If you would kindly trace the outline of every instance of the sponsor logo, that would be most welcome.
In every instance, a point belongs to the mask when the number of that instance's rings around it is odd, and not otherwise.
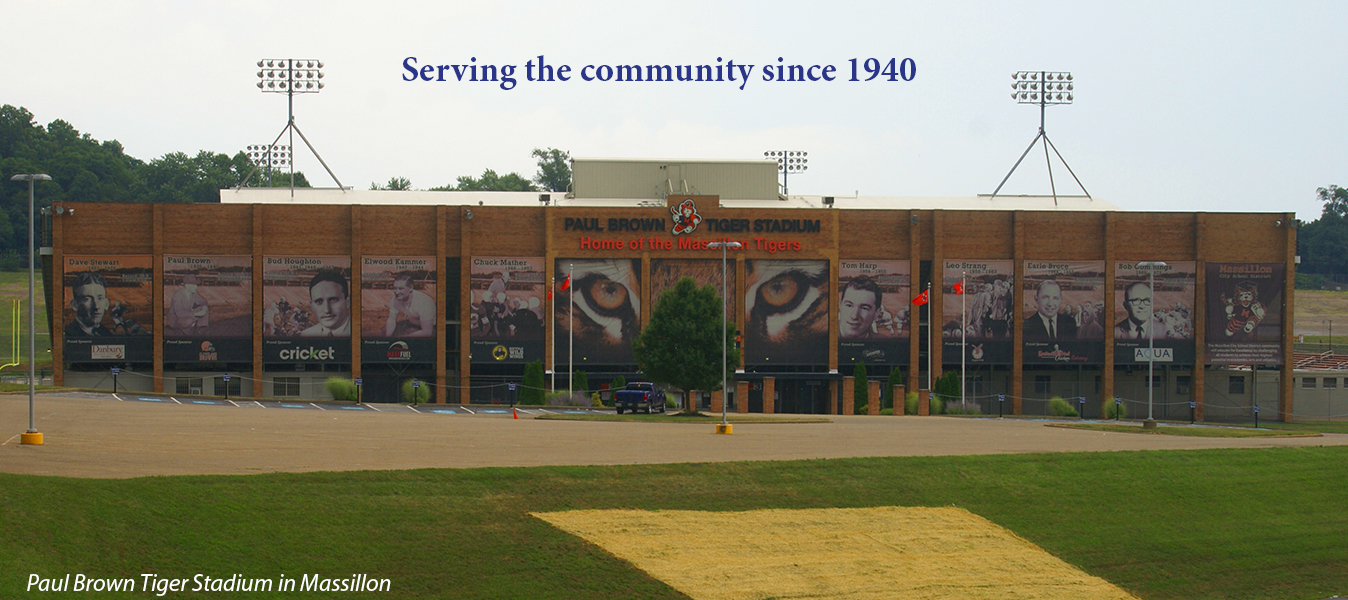
[[[125,345],[111,345],[91,344],[91,354],[90,358],[94,360],[123,360],[126,358]]]
[[[885,352],[880,349],[867,349],[862,352],[863,357],[870,360],[883,360],[885,357]]]
[[[325,349],[320,349],[312,346],[308,348],[294,348],[284,349],[279,352],[279,358],[282,360],[333,360],[335,353],[335,349],[330,346]]]
[[[1062,361],[1066,362],[1072,360],[1072,353],[1069,351],[1060,349],[1058,345],[1055,344],[1052,351],[1041,350],[1036,353],[1040,359],[1051,359],[1057,361]]]
[[[210,361],[218,361],[218,354],[216,349],[210,341],[201,341],[199,356],[198,360],[203,362]]]
[[[493,358],[499,361],[504,360],[508,357],[508,353],[506,348],[502,345],[498,345],[493,348],[492,353]]]
[[[1173,348],[1154,348],[1155,353],[1154,358],[1154,362],[1173,362]],[[1149,348],[1135,348],[1134,359],[1137,362],[1150,362],[1148,357],[1149,353]]]
[[[386,352],[386,358],[389,360],[410,360],[413,356],[406,342],[400,341],[396,341],[391,343]]]
[[[689,234],[696,230],[698,226],[704,219],[697,211],[694,201],[691,199],[686,199],[677,206],[670,208],[670,212],[673,214],[674,226],[671,231],[674,235]]]
[[[972,345],[971,352],[971,356],[973,360],[978,361],[983,359],[985,354],[982,343],[976,345]]]

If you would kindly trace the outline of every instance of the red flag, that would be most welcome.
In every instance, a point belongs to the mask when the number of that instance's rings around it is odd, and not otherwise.
[[[553,298],[553,290],[549,287],[547,294],[547,300],[551,301]]]
[[[954,285],[953,290],[954,295],[960,295],[964,293],[964,282],[965,281],[961,280]]]
[[[567,290],[571,284],[571,276],[572,275],[568,274],[561,286],[559,290],[563,291]]]
[[[911,301],[915,305],[926,305],[929,301],[929,290],[925,290]]]

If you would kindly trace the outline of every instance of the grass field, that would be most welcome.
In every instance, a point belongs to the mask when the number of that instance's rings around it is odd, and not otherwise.
[[[0,364],[19,362],[19,366],[11,366],[0,370],[0,374],[27,374],[28,338],[28,274],[26,270],[21,272],[0,272]],[[36,352],[38,357],[36,369],[51,369],[51,339],[48,332],[46,306],[42,276],[39,271],[36,280],[36,284],[34,292],[38,310],[35,316],[38,333]],[[20,335],[19,351],[16,359],[12,349],[12,336],[17,324]],[[21,300],[21,313],[16,324],[11,312],[13,300]]]
[[[512,468],[178,477],[99,480],[0,475],[0,597],[22,597],[28,576],[138,577],[141,572],[186,579],[198,574],[273,579],[313,574],[343,579],[356,572],[391,580],[396,598],[683,598],[682,594],[592,545],[532,517],[528,513],[584,509],[740,511],[769,508],[838,508],[892,506],[960,507],[1005,528],[1071,564],[1145,599],[1315,599],[1348,592],[1348,497],[1343,494],[1348,448],[1317,448],[892,458],[645,466]],[[298,593],[248,597],[309,596]]]

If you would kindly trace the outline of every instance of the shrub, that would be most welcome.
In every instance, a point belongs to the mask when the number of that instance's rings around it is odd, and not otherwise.
[[[357,398],[357,388],[352,380],[335,377],[329,377],[325,383],[325,388],[335,401],[355,401]]]
[[[586,372],[577,370],[573,374],[573,379],[572,390],[584,392],[589,390],[588,376]]]
[[[594,407],[604,407],[600,394],[597,392],[593,392],[590,394],[591,406]]]
[[[523,380],[519,395],[519,404],[526,405],[542,405],[544,401],[544,369],[540,359],[527,364],[524,371]]]
[[[946,414],[963,415],[977,415],[982,414],[980,406],[976,403],[971,401],[952,401],[945,406],[945,410]]]
[[[854,404],[854,415],[864,415],[868,414],[867,409],[867,404]]]
[[[677,409],[677,402],[674,398],[669,395],[666,395],[666,399],[665,403],[667,409]]]
[[[1052,415],[1063,417],[1077,417],[1079,414],[1068,401],[1060,397],[1052,397],[1049,402],[1049,409]]]
[[[881,416],[889,416],[893,415],[893,409],[891,408],[882,408],[880,412]]]
[[[902,371],[897,367],[893,367],[889,374],[882,395],[885,401],[882,405],[882,410],[886,408],[891,408],[895,407],[893,395],[894,386],[899,385],[903,385],[904,381]]]
[[[931,394],[929,401],[929,415],[936,415],[945,414],[945,403],[941,396],[937,394]]]
[[[560,406],[583,407],[591,406],[591,402],[588,396],[581,392],[570,393],[564,392],[556,392],[547,394],[546,399],[547,405],[552,406]]]
[[[413,387],[414,379],[408,379],[403,381],[401,388],[401,396],[404,402],[408,402],[414,404],[428,402],[430,395],[429,384],[423,381],[419,387]]]
[[[908,392],[905,397],[904,406],[904,414],[909,415],[918,415],[919,393],[915,392]]]
[[[618,390],[624,389],[627,383],[624,377],[618,376],[611,382],[610,389],[615,392]]]
[[[1127,410],[1125,404],[1121,403],[1108,402],[1105,411],[1102,411],[1108,419],[1113,419],[1117,418],[1122,419],[1127,418]]]

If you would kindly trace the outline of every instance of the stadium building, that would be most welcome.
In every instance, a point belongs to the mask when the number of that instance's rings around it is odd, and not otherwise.
[[[720,288],[723,257],[708,242],[738,240],[744,247],[727,253],[726,309],[742,334],[743,360],[728,396],[732,412],[836,414],[853,410],[853,386],[866,385],[873,400],[891,369],[901,370],[909,390],[925,389],[945,371],[966,372],[965,404],[985,414],[1048,414],[1055,396],[1095,418],[1117,397],[1131,418],[1147,415],[1149,390],[1156,419],[1245,420],[1258,405],[1267,420],[1291,413],[1294,215],[1285,213],[1130,212],[1088,197],[911,198],[780,196],[773,162],[623,161],[577,159],[570,193],[368,191],[267,188],[222,189],[220,204],[61,204],[48,214],[47,287],[57,385],[110,388],[116,366],[118,389],[282,398],[322,398],[329,377],[360,379],[365,401],[394,401],[413,379],[439,403],[510,403],[527,362],[541,361],[560,390],[573,369],[587,372],[591,388],[604,390],[615,377],[639,378],[630,346],[664,291],[685,275]],[[720,393],[700,394],[703,407],[720,410]],[[851,375],[864,362],[871,382],[857,383]]]

